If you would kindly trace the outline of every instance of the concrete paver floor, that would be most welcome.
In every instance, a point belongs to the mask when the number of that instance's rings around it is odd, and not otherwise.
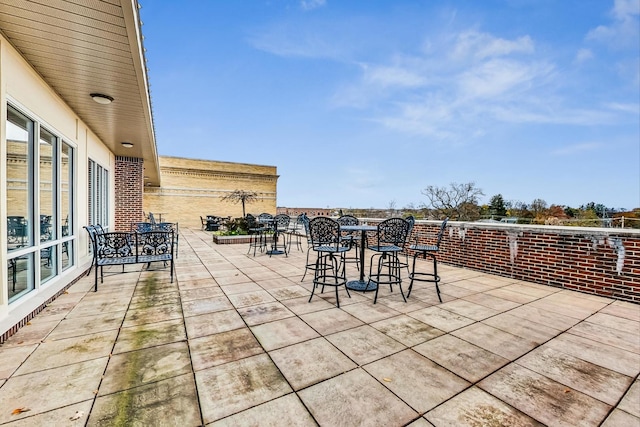
[[[282,426],[534,426],[640,426],[640,306],[638,305],[441,265],[443,303],[439,303],[432,284],[416,284],[406,304],[397,290],[381,289],[375,306],[372,293],[351,292],[351,298],[340,288],[340,308],[336,308],[333,288],[310,299],[312,275],[301,282],[306,254],[296,250],[288,256],[247,255],[247,245],[214,245],[208,232],[183,229],[175,282],[170,284],[168,270],[159,263],[146,270],[134,265],[112,270],[97,293],[92,292],[92,276],[80,280],[0,347],[0,423],[15,426],[103,426],[138,425],[161,426],[231,425]],[[358,274],[353,264],[348,265],[349,277]]]

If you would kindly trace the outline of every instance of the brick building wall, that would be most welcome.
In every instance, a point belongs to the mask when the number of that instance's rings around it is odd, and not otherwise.
[[[194,159],[166,156],[160,156],[161,187],[144,187],[144,212],[153,212],[157,221],[161,212],[163,220],[179,223],[180,227],[201,227],[200,217],[206,215],[242,217],[242,204],[223,200],[224,196],[236,190],[250,191],[257,193],[257,200],[245,204],[246,213],[258,214],[264,212],[276,214],[277,168],[272,166]]]
[[[114,231],[129,231],[133,222],[140,222],[143,218],[143,160],[139,158],[123,157],[117,156],[115,160],[114,184],[115,196],[115,222]]]
[[[442,263],[551,286],[563,288],[640,303],[640,231],[621,229],[507,225],[503,224],[485,224],[458,222],[450,222],[444,235],[438,259]],[[412,236],[420,236],[420,241],[425,244],[431,243],[437,234],[440,223],[431,221],[417,221]]]

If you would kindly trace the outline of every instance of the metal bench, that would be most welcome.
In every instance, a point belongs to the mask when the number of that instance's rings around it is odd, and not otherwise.
[[[89,233],[93,248],[95,271],[94,291],[97,291],[98,283],[98,270],[100,270],[100,282],[103,283],[103,266],[122,265],[124,270],[124,265],[141,263],[146,264],[159,261],[170,264],[170,275],[172,284],[174,273],[174,230],[160,230],[144,232],[107,232],[99,233],[90,231],[90,227],[85,227]]]

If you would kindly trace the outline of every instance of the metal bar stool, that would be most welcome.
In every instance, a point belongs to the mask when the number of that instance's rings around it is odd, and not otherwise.
[[[344,261],[346,263],[354,263],[359,271],[360,257],[359,248],[355,238],[354,238],[357,232],[349,231],[343,231],[341,239],[345,245],[349,245],[350,249],[354,249],[354,256],[345,256]],[[359,219],[351,215],[342,215],[336,221],[342,226],[348,226],[359,225]]]
[[[369,280],[365,292],[368,288],[370,283],[373,282],[377,285],[374,300],[374,305],[377,301],[377,298],[380,285],[388,284],[393,292],[393,285],[397,283],[404,301],[407,302],[402,289],[401,264],[398,255],[404,249],[396,243],[404,244],[410,227],[409,221],[402,218],[390,218],[379,223],[377,227],[375,244],[367,247],[374,252],[371,258]],[[375,274],[373,270],[374,265],[377,265]],[[373,261],[377,257],[378,259],[377,263]]]
[[[335,286],[336,304],[339,309],[339,304],[338,287],[343,285],[350,299],[350,292],[346,287],[346,280],[345,265],[343,261],[344,253],[349,250],[349,247],[343,245],[341,237],[340,224],[336,221],[327,217],[316,217],[309,222],[310,237],[313,251],[317,252],[312,290],[309,300],[310,303],[317,286],[322,286],[321,293],[324,292],[324,286]]]
[[[449,218],[446,218],[441,225],[437,237],[436,245],[428,245],[418,244],[418,237],[416,237],[416,243],[408,248],[414,252],[412,267],[409,277],[411,281],[408,290],[407,297],[409,297],[412,290],[414,280],[424,282],[431,282],[435,283],[438,299],[442,303],[439,286],[440,278],[437,271],[437,260],[436,255],[439,251],[445,228]],[[416,271],[416,260],[421,254],[425,260],[429,256],[433,262],[433,273]]]

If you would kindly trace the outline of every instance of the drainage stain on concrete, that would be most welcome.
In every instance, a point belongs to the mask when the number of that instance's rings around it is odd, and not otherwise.
[[[133,405],[133,395],[130,389],[135,385],[135,381],[139,374],[138,371],[140,367],[140,352],[134,351],[141,348],[148,334],[153,332],[143,329],[141,326],[139,331],[134,332],[133,350],[127,364],[127,368],[121,377],[125,386],[125,391],[119,394],[116,406],[118,409],[116,416],[113,422],[114,427],[117,427],[130,425],[135,418],[135,411]],[[144,281],[143,290],[143,294],[148,297],[153,294],[156,287],[157,281],[154,274]],[[142,303],[142,307],[148,307],[148,301]]]

